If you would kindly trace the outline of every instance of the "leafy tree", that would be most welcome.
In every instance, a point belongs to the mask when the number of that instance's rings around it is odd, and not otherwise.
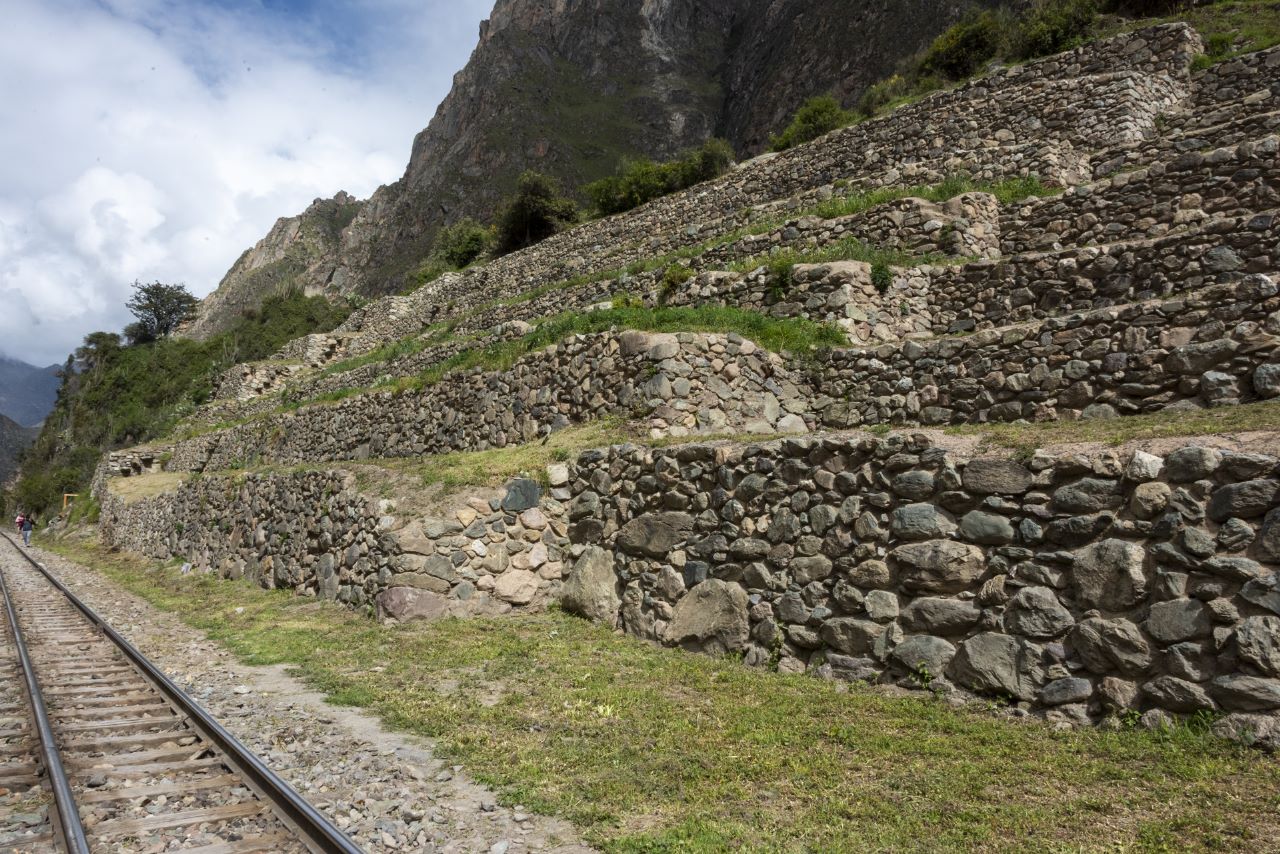
[[[932,42],[921,61],[920,70],[926,74],[937,74],[952,80],[962,80],[970,76],[999,55],[1004,47],[1010,23],[1004,14],[989,10],[968,17],[945,31]]]
[[[103,365],[121,346],[122,342],[120,334],[107,332],[93,332],[85,337],[82,345],[75,350],[73,356],[74,364],[79,370],[92,373],[96,373]]]
[[[493,240],[493,230],[468,217],[440,229],[435,238],[432,254],[455,269],[461,269],[472,263],[491,247]]]
[[[518,178],[516,192],[504,205],[499,216],[497,227],[498,252],[506,253],[535,244],[573,224],[578,218],[577,206],[572,200],[563,196],[558,182],[553,178],[531,170],[525,172]]]
[[[788,127],[780,134],[771,138],[770,146],[773,151],[782,151],[817,138],[831,131],[849,124],[856,118],[855,114],[842,108],[837,100],[831,95],[819,95],[808,99],[797,111]]]
[[[719,176],[733,164],[735,157],[732,147],[725,140],[714,138],[706,141],[702,146],[668,162],[656,163],[646,158],[624,161],[620,173],[585,185],[582,189],[600,215],[607,215],[632,209],[653,199]]]
[[[137,320],[125,328],[125,334],[133,345],[148,342],[168,335],[193,315],[199,301],[181,284],[167,284],[156,281],[145,285],[135,280],[133,285],[134,293],[125,305]]]

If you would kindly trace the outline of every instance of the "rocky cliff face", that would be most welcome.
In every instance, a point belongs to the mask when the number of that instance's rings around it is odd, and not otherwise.
[[[334,279],[341,258],[343,233],[365,204],[344,192],[339,192],[333,199],[316,199],[301,215],[279,218],[267,235],[252,248],[245,251],[225,275],[216,290],[203,300],[198,316],[186,332],[194,337],[203,338],[222,330],[244,311],[258,307],[266,297],[299,288],[309,295],[342,293],[344,282]]]
[[[624,156],[668,158],[714,135],[726,136],[742,154],[755,154],[807,96],[833,90],[849,102],[957,18],[968,4],[954,0],[497,0],[472,56],[426,129],[416,137],[405,175],[361,205],[346,197],[315,204],[299,217],[280,220],[267,238],[238,261],[205,305],[192,334],[208,334],[269,293],[294,285],[312,292],[382,294],[397,291],[427,251],[437,227],[467,215],[487,220],[518,174],[529,167],[559,177],[569,189],[613,172]],[[344,212],[341,218],[317,208],[330,205]],[[347,225],[345,213],[358,210]]]

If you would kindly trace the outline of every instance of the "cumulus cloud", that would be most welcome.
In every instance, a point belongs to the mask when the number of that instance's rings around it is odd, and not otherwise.
[[[402,174],[413,137],[426,123],[475,43],[478,24],[493,0],[296,0],[268,5],[252,0],[225,0],[197,4],[176,0],[2,0],[5,26],[0,31],[0,92],[5,118],[0,146],[0,351],[39,364],[60,361],[92,330],[120,328],[130,319],[123,306],[133,280],[183,282],[198,296],[210,292],[240,253],[263,236],[277,217],[298,213],[313,199],[344,190],[361,197]]]

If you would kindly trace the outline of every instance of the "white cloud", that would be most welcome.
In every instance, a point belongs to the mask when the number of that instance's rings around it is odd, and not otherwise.
[[[0,306],[0,351],[40,364],[62,360],[90,330],[119,328],[130,319],[123,307],[132,280],[182,281],[200,296],[210,291],[241,252],[263,236],[277,217],[296,214],[310,202],[343,189],[362,197],[402,174],[414,134],[425,125],[474,45],[478,24],[492,0],[367,0],[359,4],[322,0],[293,3],[291,13],[271,12],[257,2],[196,4],[166,0],[0,0],[0,104]]]

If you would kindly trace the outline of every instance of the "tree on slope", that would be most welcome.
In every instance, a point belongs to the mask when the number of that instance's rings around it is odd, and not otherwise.
[[[136,281],[133,285],[134,293],[125,305],[136,318],[136,322],[126,327],[125,334],[132,344],[146,343],[168,335],[193,314],[199,302],[182,284],[167,284],[156,281],[145,285]]]
[[[504,206],[499,217],[498,226],[499,251],[503,253],[517,250],[537,243],[573,224],[578,218],[577,207],[573,200],[562,196],[559,184],[551,177],[532,171],[526,171],[518,178],[516,193]]]

